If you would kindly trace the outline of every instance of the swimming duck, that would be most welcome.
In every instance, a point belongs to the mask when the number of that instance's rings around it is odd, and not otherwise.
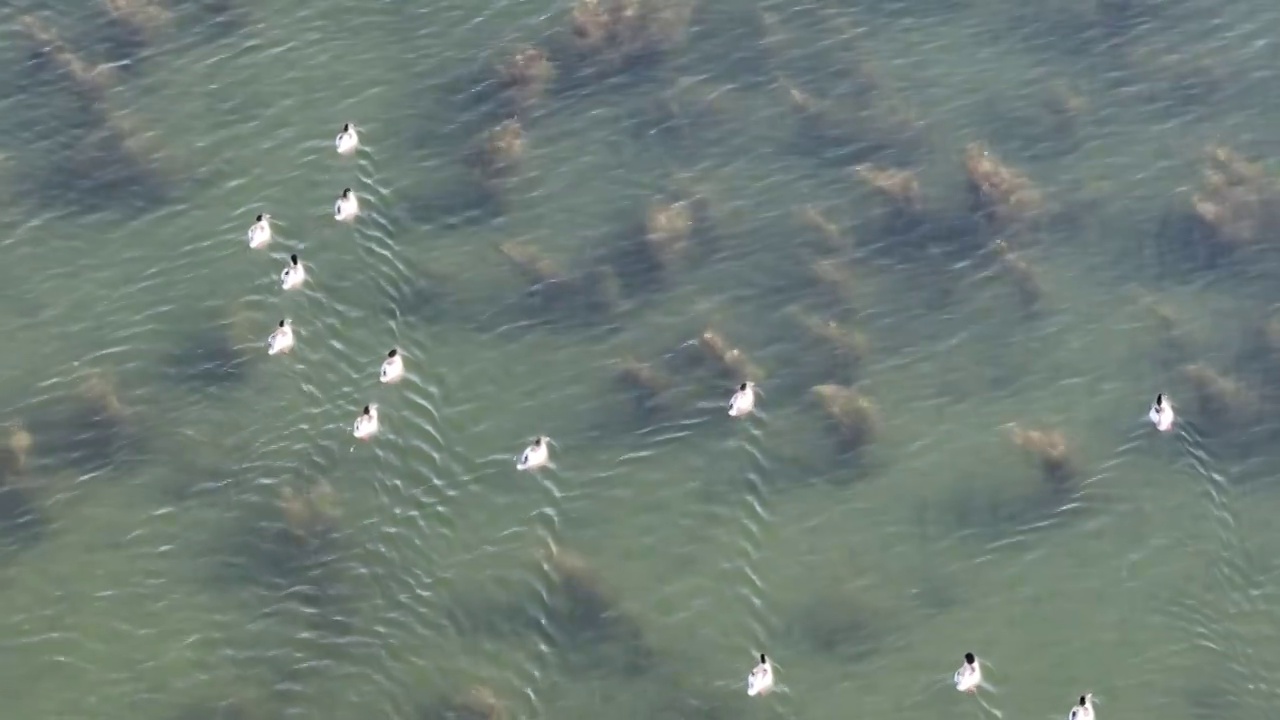
[[[303,284],[306,276],[305,269],[301,264],[297,254],[290,255],[290,264],[282,271],[280,276],[282,289],[287,290],[298,288]]]
[[[740,417],[749,414],[753,411],[755,403],[755,386],[753,382],[748,381],[742,383],[732,397],[729,404],[728,413],[731,417]]]
[[[272,217],[268,214],[258,214],[255,219],[255,223],[249,229],[247,234],[249,246],[254,249],[261,248],[271,241],[272,237],[272,230],[269,222]]]
[[[343,221],[348,221],[354,219],[359,213],[359,203],[357,198],[352,189],[346,187],[343,191],[339,199],[335,202],[334,211],[334,216],[336,220]]]
[[[1156,397],[1149,411],[1148,417],[1158,430],[1162,432],[1166,432],[1172,429],[1175,421],[1175,415],[1170,403],[1168,402],[1163,393],[1159,393]]]
[[[548,444],[550,440],[547,436],[539,436],[523,452],[517,460],[517,470],[533,470],[546,465],[549,459]]]
[[[1080,697],[1077,705],[1073,706],[1068,715],[1068,720],[1093,720],[1094,716],[1094,712],[1092,704],[1092,693],[1087,693]]]
[[[379,431],[379,423],[377,406],[374,404],[364,406],[362,413],[355,421],[353,427],[353,434],[357,439],[366,440],[371,438]]]
[[[399,381],[403,377],[404,371],[404,366],[403,359],[398,350],[394,348],[388,352],[386,360],[382,363],[380,371],[380,381],[383,383],[394,383]]]
[[[359,137],[356,129],[354,125],[350,123],[345,123],[340,133],[336,136],[335,143],[336,150],[340,154],[346,155],[355,151],[359,146]]]
[[[285,319],[280,321],[276,330],[269,336],[268,345],[270,355],[283,353],[287,353],[294,347],[294,334],[289,320]]]
[[[774,679],[772,666],[766,655],[761,653],[759,664],[751,671],[748,677],[748,688],[747,692],[749,696],[766,695],[773,689]]]
[[[964,692],[974,693],[982,681],[981,668],[979,662],[973,653],[969,652],[964,655],[965,664],[955,672],[954,679],[957,690]]]

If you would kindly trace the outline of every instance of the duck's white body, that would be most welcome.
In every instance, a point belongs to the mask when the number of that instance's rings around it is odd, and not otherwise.
[[[750,382],[744,382],[739,387],[732,397],[729,404],[728,413],[731,417],[741,417],[751,413],[755,405],[755,390],[754,383]]]
[[[966,662],[954,673],[954,681],[957,690],[963,692],[974,692],[982,682],[982,676],[980,662],[974,657],[971,661],[966,657]]]
[[[544,466],[549,462],[548,438],[544,437],[539,437],[529,446],[525,449],[517,460],[517,470],[533,470]]]
[[[358,148],[360,143],[358,134],[355,127],[352,124],[348,123],[344,125],[343,130],[335,137],[335,146],[336,150],[339,154],[346,155],[353,153]]]
[[[365,407],[363,412],[355,421],[353,427],[353,434],[356,439],[366,440],[372,438],[379,430],[378,410],[376,405],[370,405]]]
[[[1171,404],[1162,393],[1158,394],[1149,411],[1148,417],[1158,430],[1162,432],[1168,432],[1173,428],[1175,421],[1175,415]]]
[[[354,192],[350,189],[345,189],[343,193],[335,203],[334,210],[334,216],[337,221],[351,221],[360,213],[359,202]]]
[[[297,255],[295,254],[290,256],[290,263],[281,273],[280,277],[282,290],[288,290],[295,289],[301,286],[306,278],[306,272]]]
[[[271,334],[268,340],[268,351],[270,355],[288,353],[294,346],[294,334],[289,320],[282,320],[275,331]]]
[[[749,696],[766,695],[774,688],[774,678],[772,664],[763,653],[760,657],[760,662],[748,675],[747,692]]]
[[[381,365],[379,378],[381,383],[396,383],[403,377],[405,370],[402,356],[397,349],[393,349]]]
[[[1067,720],[1094,720],[1094,711],[1092,703],[1092,694],[1088,693],[1080,698],[1078,703],[1070,709]]]
[[[272,229],[270,223],[270,216],[265,214],[261,214],[257,216],[255,223],[248,230],[247,237],[250,248],[257,249],[266,245],[272,240]]]

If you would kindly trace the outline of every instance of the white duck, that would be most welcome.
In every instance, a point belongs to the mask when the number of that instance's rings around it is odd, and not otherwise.
[[[345,188],[334,206],[334,218],[339,221],[351,221],[360,213],[359,202],[353,190],[349,188]]]
[[[756,397],[755,386],[753,382],[748,381],[742,383],[732,397],[729,404],[728,413],[731,417],[740,417],[749,414],[753,411]]]
[[[517,460],[517,470],[533,470],[545,466],[549,460],[549,453],[548,446],[550,439],[545,436],[539,436],[525,449]]]
[[[379,430],[378,408],[376,404],[371,404],[364,407],[362,413],[355,421],[353,427],[353,434],[355,438],[362,440],[367,440],[376,435]]]
[[[969,652],[964,655],[965,663],[954,674],[955,687],[958,691],[974,693],[982,681],[981,667],[978,660],[973,653]]]
[[[1094,713],[1091,693],[1087,693],[1079,698],[1078,704],[1072,707],[1068,716],[1068,720],[1094,720]]]
[[[290,256],[290,263],[281,273],[280,277],[282,289],[287,290],[298,288],[302,285],[306,277],[306,272],[296,253]]]
[[[405,370],[402,356],[397,349],[394,348],[388,352],[387,357],[381,365],[379,378],[381,383],[394,383],[399,381],[403,377]]]
[[[1149,411],[1148,417],[1158,430],[1162,432],[1167,432],[1172,429],[1175,421],[1175,415],[1171,404],[1166,398],[1164,394],[1160,393],[1156,397]]]
[[[341,132],[335,137],[335,147],[338,154],[347,155],[358,149],[360,142],[357,130],[353,124],[349,123],[345,123]]]
[[[257,249],[263,247],[271,241],[272,237],[272,229],[270,223],[271,216],[268,214],[258,214],[255,219],[255,223],[249,229],[247,235],[250,248]]]
[[[748,696],[767,695],[774,688],[774,678],[772,664],[762,652],[759,664],[748,674]]]
[[[268,351],[270,355],[287,353],[294,347],[294,334],[289,320],[285,319],[280,321],[276,330],[269,336],[268,343]]]

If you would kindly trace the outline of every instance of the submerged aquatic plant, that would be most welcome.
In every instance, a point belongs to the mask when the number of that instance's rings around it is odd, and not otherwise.
[[[819,371],[825,376],[821,379],[841,382],[851,382],[863,364],[869,352],[870,344],[866,336],[858,329],[845,326],[832,319],[823,319],[793,308],[790,313],[804,332],[807,340],[822,349],[818,352],[810,354]]]
[[[1079,472],[1078,465],[1067,443],[1064,432],[1054,429],[1042,430],[1025,428],[1015,424],[1009,428],[1010,438],[1015,445],[1030,455],[1038,464],[1045,482],[1052,488],[1061,490],[1066,488],[1076,480]]]
[[[986,144],[974,142],[966,146],[964,160],[971,200],[971,210],[985,221],[990,229],[996,233],[1023,230],[1040,217],[1046,206],[1043,192],[1023,173],[1006,164]]]
[[[1240,433],[1249,430],[1259,418],[1263,408],[1260,403],[1260,397],[1242,382],[1219,373],[1206,364],[1198,363],[1183,367],[1180,374],[1191,387],[1191,396],[1195,404],[1196,415],[1203,420],[1198,426],[1208,434]]]
[[[884,649],[897,629],[898,619],[888,604],[883,606],[868,598],[866,593],[847,586],[831,586],[817,590],[806,600],[790,610],[786,624],[787,631],[818,652],[835,656],[846,662],[859,662],[874,658],[876,652]]]
[[[574,64],[575,73],[585,77],[609,77],[661,56],[684,42],[694,7],[694,0],[576,0],[569,17],[570,37],[566,45]]]
[[[74,393],[56,398],[48,407],[38,410],[31,418],[34,436],[39,438],[43,457],[55,465],[70,467],[87,474],[103,471],[127,457],[141,445],[143,435],[138,423],[143,417],[122,403],[114,379],[105,372],[95,371],[88,374]]]
[[[879,410],[873,402],[852,386],[832,384],[824,384],[812,388],[811,392],[823,410],[831,424],[842,452],[854,452],[860,450],[873,441],[880,432],[881,423]]]
[[[42,484],[27,474],[28,457],[34,445],[34,437],[20,422],[10,426],[7,441],[0,449],[0,544],[22,546],[28,545],[42,537],[49,521],[39,508],[37,495]]]
[[[52,64],[52,68],[70,80],[74,89],[88,106],[98,106],[105,102],[106,95],[119,81],[118,72],[111,66],[94,64],[84,59],[74,52],[51,25],[34,15],[23,15],[18,19],[17,26],[28,38],[35,49],[36,57]]]
[[[110,21],[109,26],[116,30],[117,40],[127,56],[133,56],[146,47],[154,43],[167,31],[173,28],[173,13],[158,0],[100,0],[100,5],[106,13]]]
[[[566,660],[570,666],[583,671],[597,670],[634,676],[650,671],[654,653],[638,620],[628,614],[614,594],[604,583],[597,572],[582,555],[563,548],[553,548],[544,559],[553,584],[548,595],[547,623],[555,639],[562,642]]]
[[[475,685],[462,693],[449,696],[439,701],[433,701],[422,704],[416,712],[416,720],[506,720],[510,715],[506,705],[492,689],[484,685]]]
[[[259,506],[267,512],[251,513],[240,518],[241,525],[232,529],[227,539],[232,548],[221,567],[220,578],[225,581],[248,584],[275,596],[269,605],[276,611],[297,613],[313,629],[340,636],[350,634],[355,610],[355,586],[342,562],[344,548],[340,534],[338,497],[326,480],[317,480],[304,491],[283,485],[275,498]]]
[[[166,371],[171,377],[205,387],[214,388],[244,380],[253,366],[263,358],[262,341],[258,315],[241,301],[231,305],[220,322],[210,325],[198,324],[193,332],[175,346],[166,359]]]
[[[503,93],[508,112],[514,115],[524,113],[532,106],[543,100],[546,93],[555,80],[556,72],[555,66],[545,51],[538,47],[530,45],[520,48],[508,56],[497,65],[496,74]]]

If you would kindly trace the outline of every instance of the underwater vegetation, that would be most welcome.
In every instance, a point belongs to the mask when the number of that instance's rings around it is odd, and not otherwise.
[[[813,387],[810,392],[828,420],[837,451],[841,454],[856,453],[872,443],[880,432],[881,422],[881,412],[875,403],[855,387],[835,384],[825,384]]]
[[[553,56],[557,50],[563,54],[568,78],[578,84],[594,82],[619,75],[649,62],[662,59],[665,54],[680,47],[685,41],[695,4],[694,0],[577,0],[570,11],[568,33],[556,37]]]
[[[500,699],[495,691],[485,685],[475,685],[462,692],[446,696],[436,700],[421,703],[415,714],[416,720],[507,720],[510,716],[507,705]]]
[[[158,0],[100,0],[100,4],[108,19],[107,26],[125,51],[126,56],[134,55],[161,38],[163,34],[173,28],[174,16],[170,9]]]
[[[1009,435],[1012,442],[1032,459],[1039,469],[1043,480],[1053,492],[1058,493],[1071,489],[1079,475],[1078,467],[1063,432],[1056,429],[1031,429],[1015,424],[1009,427]]]
[[[1214,144],[1206,149],[1200,187],[1188,196],[1179,197],[1164,219],[1159,234],[1159,246],[1165,261],[1195,269],[1215,266],[1231,257],[1265,250],[1269,240],[1280,225],[1280,182],[1269,176],[1260,164],[1247,159],[1229,147]]]
[[[101,371],[92,371],[79,381],[78,387],[68,394],[59,394],[32,408],[29,419],[33,444],[41,464],[87,475],[99,473],[141,454],[145,432],[142,413],[122,402],[120,391],[112,375]]]
[[[247,378],[249,371],[261,360],[263,341],[260,317],[243,302],[235,302],[229,308],[225,317],[213,324],[199,324],[174,346],[166,358],[166,375],[180,382],[192,384],[200,388],[216,389],[228,384],[240,382]]]
[[[477,594],[469,593],[463,602],[453,602],[448,604],[449,626],[459,633],[504,638],[533,635],[553,651],[553,659],[575,675],[640,678],[651,671],[657,656],[639,619],[627,609],[627,604],[583,555],[562,546],[538,552],[537,567],[543,584],[535,591],[505,582],[500,588]]]
[[[125,463],[136,461],[143,453],[146,430],[140,411],[124,404],[113,376],[103,371],[90,371],[79,379],[75,388],[54,394],[21,410],[22,417],[11,420],[4,431],[5,442],[0,447],[0,546],[20,548],[42,539],[52,525],[55,502],[78,483],[101,475]]]
[[[820,586],[806,599],[788,612],[785,626],[787,635],[794,637],[816,652],[835,657],[845,664],[873,660],[877,653],[889,649],[901,622],[898,612],[891,605],[883,605],[863,588],[851,587],[847,584],[831,582]]]
[[[588,673],[601,672],[636,677],[654,668],[655,651],[650,645],[640,621],[626,611],[618,596],[602,580],[598,572],[583,556],[565,548],[555,548],[549,552],[545,560],[552,584],[547,594],[546,619],[552,637],[560,642],[564,662],[576,671]]]
[[[54,205],[87,212],[113,210],[140,213],[170,201],[194,174],[173,156],[141,118],[131,111],[113,107],[114,91],[126,80],[118,65],[87,59],[67,42],[53,21],[31,13],[18,17],[17,26],[31,52],[30,71],[43,81],[64,89],[76,103],[76,111],[44,127],[34,128],[41,134],[34,146],[59,148],[54,152],[16,154],[17,163],[32,177],[38,200]],[[125,45],[148,44],[154,34],[165,32],[171,22],[168,11],[148,0],[102,0],[112,27],[126,38]]]
[[[0,546],[7,548],[24,546],[38,540],[47,529],[48,521],[39,506],[38,493],[43,489],[40,481],[29,476],[27,461],[34,442],[33,436],[20,424],[14,424],[8,430],[8,441],[0,450]]]
[[[986,318],[965,317],[968,301],[996,282],[1008,307],[1045,322],[1010,322],[998,342],[1013,344],[1056,320],[1053,252],[1084,241],[1061,225],[1086,215],[1066,189],[1097,128],[1118,105],[1102,83],[1048,73],[1005,95],[975,96],[988,125],[953,134],[965,106],[928,108],[929,93],[913,93],[881,32],[840,8],[761,9],[743,62],[705,68],[687,47],[715,34],[693,0],[576,0],[550,33],[465,51],[478,67],[455,134],[439,184],[411,199],[407,216],[430,226],[403,292],[379,292],[383,322],[408,316],[463,325],[478,335],[514,324],[524,332],[604,330],[642,335],[677,311],[680,346],[607,348],[608,366],[629,433],[725,415],[723,404],[740,381],[766,384],[762,413],[713,440],[746,449],[774,474],[761,485],[842,474],[868,454],[891,460],[903,394],[923,402],[996,395],[1026,379],[1011,370],[994,382],[907,392],[885,380],[902,354],[950,351],[904,318],[885,316],[897,295],[920,300],[929,332],[961,334]],[[43,202],[89,211],[122,206],[140,213],[174,201],[190,174],[136,112],[116,106],[120,88],[153,67],[154,55],[199,14],[244,29],[252,5],[225,0],[93,0],[111,46],[90,45],[60,15],[26,14],[17,25],[37,61],[18,70],[53,88],[78,115],[50,123],[52,167],[18,150],[13,160]],[[728,718],[743,715],[743,694],[678,666],[656,642],[639,603],[616,592],[608,557],[580,543],[588,555],[557,546],[538,560],[534,584],[466,598],[441,611],[451,631],[513,641],[533,638],[573,683],[599,683],[601,696],[662,718]],[[272,611],[304,619],[300,631],[355,635],[361,582],[348,565],[339,494],[364,479],[317,476],[256,484],[268,489],[218,541],[231,544],[230,576],[271,600]],[[6,539],[52,528],[47,467],[86,476],[139,456],[149,421],[104,376],[13,423],[0,450],[0,534]],[[1156,238],[1162,259],[1196,271],[1252,261],[1273,250],[1280,213],[1280,186],[1261,162],[1217,144],[1209,148],[1197,187],[1175,197]],[[1210,437],[1243,436],[1273,415],[1279,394],[1280,320],[1271,314],[1249,328],[1248,356],[1229,361],[1194,342],[1176,314],[1152,299],[1143,333],[1155,341],[1149,357]],[[1085,436],[1025,419],[989,439],[1025,474],[1023,485],[929,498],[966,542],[977,542],[1060,509],[1086,486]],[[557,213],[544,157],[556,119],[608,115],[619,143],[643,144],[644,161],[621,169],[638,188],[600,228],[575,216],[564,225],[590,242],[570,251],[514,214],[535,202],[548,217]],[[1115,42],[1097,62],[1147,80],[1147,92],[1185,108],[1211,104],[1229,83],[1215,57],[1151,38],[1141,26],[1170,9],[1136,0],[1064,1],[1010,12],[1007,21],[1069,13],[1091,31],[1093,48]],[[849,665],[891,652],[911,624],[893,600],[835,583],[824,583],[780,616],[783,639],[830,662]],[[222,319],[190,325],[159,357],[162,377],[212,397],[249,380],[263,359],[261,319],[236,302]],[[521,715],[519,694],[489,680],[463,682],[415,707],[419,720],[504,720]],[[728,254],[748,265],[726,318],[709,316],[699,298],[685,305],[691,285],[707,282]],[[471,273],[431,278],[436,248],[472,241],[500,274],[481,290]],[[964,0],[859,4],[858,15],[918,17],[964,11]],[[242,701],[192,707],[181,720],[273,718],[294,713]],[[785,452],[810,441],[818,448],[805,472],[789,473]],[[386,152],[359,158],[361,179],[386,179]],[[1212,696],[1187,700],[1192,712],[1206,716],[1238,707]],[[764,523],[787,499],[783,493],[753,492]],[[207,472],[239,487],[250,470],[230,461]],[[827,499],[856,497],[868,484],[814,488]],[[580,153],[616,151],[573,139]],[[710,147],[741,149],[738,157],[719,157]],[[772,284],[787,285],[785,301],[775,302]],[[816,31],[797,27],[826,16]]]
[[[274,498],[244,498],[258,502],[236,517],[237,529],[221,541],[230,544],[221,555],[218,579],[233,584],[258,588],[268,595],[271,612],[301,617],[304,624],[314,631],[344,637],[352,632],[357,592],[346,561],[341,528],[341,499],[329,482],[322,478],[300,483],[279,483]]]
[[[529,301],[522,309],[549,318],[569,319],[594,324],[607,321],[618,309],[621,301],[620,283],[610,267],[599,265],[569,272],[552,262],[530,243],[516,240],[501,243],[498,250],[526,284],[525,296]]]

